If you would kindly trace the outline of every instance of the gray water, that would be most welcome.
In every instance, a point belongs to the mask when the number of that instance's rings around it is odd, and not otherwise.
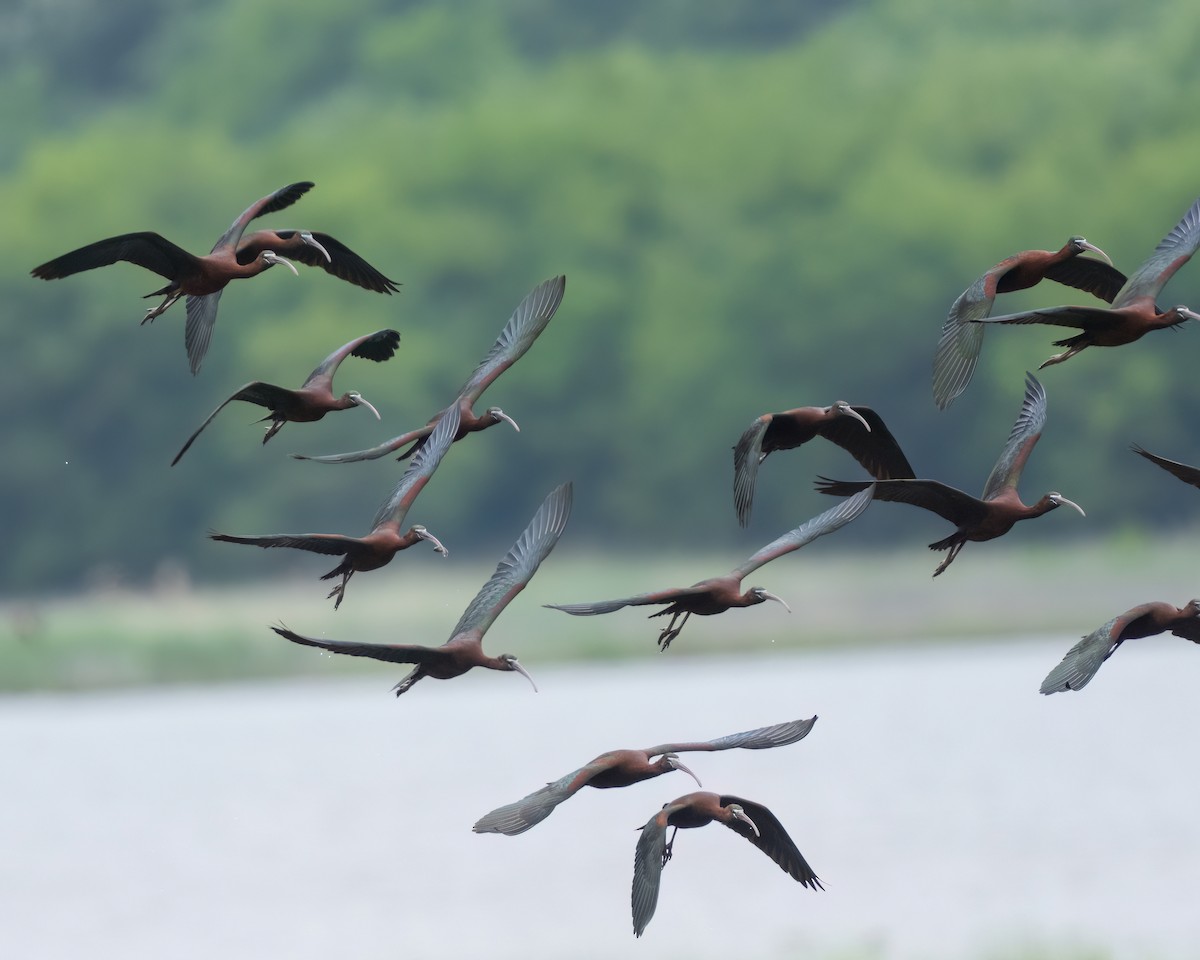
[[[6,773],[0,799],[0,951],[19,958],[251,958],[828,957],[945,958],[1015,956],[1026,946],[1136,958],[1195,957],[1200,951],[1200,794],[1195,749],[1200,721],[1200,651],[1175,637],[1152,638],[1126,645],[1084,692],[1040,697],[1037,684],[1072,642],[1063,638],[977,646],[692,660],[670,653],[646,663],[533,670],[542,693],[517,676],[480,671],[452,682],[426,680],[397,702],[387,689],[404,671],[381,666],[371,677],[98,694],[15,697],[0,702],[0,750]],[[715,736],[815,714],[821,718],[806,741],[773,751],[693,754],[686,760],[710,789],[744,795],[772,808],[827,886],[825,893],[803,890],[747,842],[718,825],[682,832],[664,876],[658,912],[640,942],[630,932],[629,889],[637,827],[668,801],[696,787],[680,772],[623,790],[583,791],[531,832],[513,838],[471,834],[476,817],[572,770],[606,749]]]

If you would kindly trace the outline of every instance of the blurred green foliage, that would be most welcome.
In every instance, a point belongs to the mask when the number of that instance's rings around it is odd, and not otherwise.
[[[979,491],[1020,404],[1023,374],[1051,354],[1055,331],[1030,327],[991,330],[975,384],[946,414],[934,410],[928,372],[947,306],[981,271],[1021,248],[1054,248],[1081,232],[1132,271],[1198,195],[1194,10],[1185,0],[1137,8],[1111,0],[995,7],[898,0],[852,3],[411,2],[134,2],[113,10],[80,0],[19,0],[1,15],[0,290],[9,320],[0,325],[4,529],[3,583],[8,594],[72,587],[107,569],[140,582],[168,559],[207,577],[324,570],[326,561],[213,545],[204,532],[361,532],[402,471],[392,459],[338,467],[294,462],[287,452],[332,453],[368,446],[420,424],[449,401],[525,293],[548,275],[568,274],[565,304],[533,350],[484,395],[521,423],[519,437],[502,427],[455,446],[411,513],[451,546],[485,558],[509,543],[546,491],[565,478],[577,481],[571,541],[634,550],[722,545],[735,559],[828,505],[810,489],[814,474],[858,476],[858,467],[834,447],[780,455],[763,466],[751,531],[738,531],[732,506],[730,445],[758,413],[843,398],[877,408],[923,474]],[[1087,522],[1057,516],[1018,531],[1020,538],[1073,537],[1135,525],[1174,526],[1192,517],[1191,491],[1127,452],[1130,440],[1173,458],[1200,463],[1192,329],[1093,352],[1045,372],[1050,423],[1022,484],[1028,500],[1053,487],[1087,507]],[[397,297],[377,297],[309,269],[298,280],[280,269],[225,292],[212,348],[199,377],[187,376],[181,305],[142,328],[143,295],[164,281],[124,263],[46,285],[27,276],[34,265],[97,238],[149,228],[201,254],[248,203],[299,178],[318,183],[296,206],[262,224],[328,231],[405,286]],[[227,407],[175,469],[166,466],[185,438],[219,401],[252,378],[296,386],[323,356],[350,338],[388,325],[402,331],[400,353],[386,365],[347,360],[335,387],[361,390],[385,415],[381,425],[359,410],[291,426],[262,448],[255,407]],[[906,536],[916,549],[948,532],[936,518],[879,507],[845,536],[864,542]],[[1050,284],[1010,298],[1002,309],[1078,301],[1085,295]],[[1200,305],[1200,267],[1187,266],[1162,300]]]

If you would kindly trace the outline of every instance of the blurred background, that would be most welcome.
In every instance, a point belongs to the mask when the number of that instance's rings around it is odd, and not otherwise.
[[[288,647],[263,628],[282,617],[300,632],[438,643],[551,487],[573,478],[576,502],[569,530],[538,580],[493,628],[523,660],[650,656],[656,630],[636,613],[572,621],[539,605],[625,595],[714,576],[832,502],[811,490],[814,476],[861,477],[845,452],[821,442],[769,459],[760,472],[752,525],[741,531],[733,514],[731,446],[757,414],[844,399],[879,411],[921,474],[978,494],[1020,407],[1024,374],[1049,357],[1060,332],[1036,326],[990,330],[972,387],[943,413],[931,401],[931,356],[951,301],[980,274],[1007,255],[1084,235],[1132,272],[1199,195],[1195,9],[1184,0],[1135,5],[1108,0],[963,4],[914,0],[508,1],[126,0],[12,0],[0,14],[0,263],[2,404],[0,689],[66,689],[301,673],[357,673],[388,718],[447,691],[422,688],[393,705],[378,665],[344,664]],[[799,613],[743,611],[692,625],[668,656],[776,650],[769,641],[851,647],[850,676],[878,645],[1041,634],[1040,666],[1023,678],[1021,709],[1042,710],[1036,683],[1078,636],[1135,603],[1193,595],[1195,492],[1128,452],[1130,441],[1185,463],[1200,463],[1194,329],[1185,327],[1045,370],[1049,423],[1021,481],[1027,503],[1055,488],[1086,508],[1021,525],[1002,542],[970,546],[936,583],[927,544],[951,532],[936,516],[889,504],[759,575]],[[357,575],[336,618],[324,598],[326,558],[211,543],[206,533],[363,532],[403,470],[393,459],[331,467],[288,458],[362,449],[422,424],[453,397],[528,290],[559,272],[568,276],[563,306],[531,351],[483,395],[519,421],[456,444],[409,515],[451,547],[448,561],[416,548],[379,573]],[[253,225],[327,231],[403,286],[386,298],[303,268],[229,286],[201,374],[188,374],[181,305],[141,327],[158,276],[124,263],[45,284],[28,276],[33,266],[101,237],[152,229],[198,255],[255,199],[298,179],[317,183],[295,206]],[[218,402],[251,379],[297,387],[321,358],[351,338],[387,326],[401,331],[400,352],[386,365],[348,359],[334,390],[358,389],[382,411],[383,423],[359,409],[288,427],[263,447],[256,408],[231,404],[173,469],[167,464]],[[689,722],[609,744],[596,716],[578,718],[596,736],[516,778],[531,789],[606,748],[721,734],[821,711],[819,696],[747,719],[693,724],[706,705],[684,700]],[[1064,936],[1074,956],[1172,956],[1195,930],[1161,941],[1136,926],[1129,938]],[[998,300],[996,313],[1089,299],[1050,282]],[[88,699],[8,699],[9,731]],[[869,936],[829,934],[868,956],[907,956],[886,923]],[[1186,266],[1159,300],[1200,307],[1200,266]],[[620,828],[632,856],[632,827],[685,787],[677,782]],[[565,937],[498,951],[565,956]],[[61,740],[27,747],[33,767],[73,740],[68,724]],[[748,862],[747,875],[792,895],[768,863]],[[1181,640],[1144,644],[1193,671]],[[501,702],[527,695],[491,675],[460,682],[498,685]],[[621,901],[601,912],[627,936]],[[1021,939],[1021,911],[996,922]],[[1193,834],[1162,845],[1199,853]],[[456,955],[429,943],[410,956]],[[392,955],[374,940],[356,955]]]

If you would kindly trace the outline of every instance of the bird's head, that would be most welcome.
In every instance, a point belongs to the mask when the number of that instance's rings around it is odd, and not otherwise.
[[[1200,320],[1200,314],[1183,305],[1177,305],[1169,312],[1174,313],[1177,318],[1177,322],[1182,322],[1188,320]]]
[[[760,832],[753,820],[746,814],[741,804],[733,803],[726,808],[733,819],[740,820],[744,822],[750,826],[756,836],[761,836]]]
[[[503,654],[497,658],[501,665],[500,669],[519,673],[527,679],[533,687],[535,693],[539,691],[531,675],[527,671],[519,662],[516,656],[511,654]]]
[[[760,587],[753,587],[744,594],[744,598],[749,605],[755,605],[770,600],[778,602],[785,607],[788,612],[792,612],[790,606],[780,597]]]
[[[316,240],[311,232],[302,230],[299,234],[301,240],[304,244],[313,248],[323,255],[327,263],[332,263],[332,258],[326,249],[320,242]]]
[[[269,250],[265,250],[259,255],[259,259],[267,266],[272,266],[278,264],[286,265],[293,273],[298,276],[298,272],[290,260],[280,256],[273,251]]]
[[[1043,498],[1047,503],[1047,510],[1051,510],[1064,505],[1072,507],[1079,512],[1082,516],[1087,516],[1082,507],[1055,491],[1051,491]]]
[[[448,557],[448,551],[440,541],[422,525],[418,524],[411,527],[410,532],[415,535],[418,539],[429,541],[432,545],[434,549],[444,557]]]
[[[872,430],[867,422],[847,401],[837,401],[828,408],[828,412],[836,416],[849,416],[859,421],[869,433]]]
[[[350,391],[342,398],[354,406],[364,406],[376,416],[377,420],[381,420],[380,415],[376,408],[357,391]]]
[[[684,764],[679,759],[677,753],[668,753],[663,755],[662,760],[663,765],[667,771],[680,770],[688,774],[702,788],[702,784],[697,776]]]
[[[1069,238],[1067,245],[1073,253],[1077,255],[1087,251],[1091,251],[1111,266],[1112,262],[1108,255],[1098,247],[1087,241],[1084,237],[1076,235]]]
[[[492,418],[494,423],[505,422],[509,423],[517,432],[520,432],[519,425],[498,406],[493,406],[486,409],[486,414]]]
[[[1196,616],[1200,615],[1200,599],[1192,599],[1187,603],[1183,609],[1185,613],[1191,616]]]

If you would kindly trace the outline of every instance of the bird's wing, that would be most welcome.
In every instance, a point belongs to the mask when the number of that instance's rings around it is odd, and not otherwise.
[[[325,233],[318,233],[313,229],[312,236],[329,254],[328,261],[318,249],[303,243],[298,246],[288,245],[287,259],[309,266],[317,266],[329,274],[363,289],[386,294],[396,293],[400,285],[382,274],[342,242]],[[257,241],[257,233],[238,246],[238,263],[248,264],[269,245]],[[285,240],[292,238],[299,230],[274,230]]]
[[[190,436],[172,461],[171,466],[175,465],[187,451],[197,437],[226,405],[239,400],[256,404],[274,410],[293,396],[293,391],[271,384],[260,381],[255,381],[245,385],[221,403]]]
[[[470,602],[451,633],[451,639],[470,630],[482,635],[513,598],[522,591],[556,544],[565,527],[571,511],[573,487],[571,482],[566,482],[553,490],[545,499],[525,529],[497,566],[493,574]]]
[[[790,876],[806,887],[813,889],[823,889],[821,882],[801,854],[781,823],[769,809],[762,805],[731,795],[722,795],[719,800],[722,807],[735,803],[739,804],[758,828],[758,835],[744,821],[733,819],[724,825],[747,839],[768,856]]]
[[[258,200],[241,213],[214,245],[211,253],[224,246],[236,247],[247,225],[253,220],[261,216],[277,212],[291,206],[316,184],[307,181],[289,184]]]
[[[450,408],[438,423],[430,435],[429,440],[411,460],[400,481],[389,497],[380,507],[373,521],[374,528],[389,520],[401,525],[411,504],[437,468],[441,460],[453,442],[461,420],[457,405]]]
[[[549,816],[558,805],[575,794],[591,777],[590,768],[601,769],[598,764],[589,764],[535,791],[518,801],[499,807],[480,818],[472,827],[475,833],[498,833],[511,836],[525,832]]]
[[[361,544],[359,539],[333,534],[238,536],[213,533],[209,535],[212,540],[258,546],[264,548],[294,548],[325,555],[345,555]]]
[[[957,525],[976,522],[984,515],[986,509],[980,500],[964,492],[937,481],[922,479],[899,479],[874,482],[876,499],[910,504],[930,511]],[[819,478],[815,486],[819,492],[837,496],[846,496],[865,489],[872,484],[868,481],[842,481]]]
[[[631,895],[632,916],[635,935],[640,937],[655,913],[663,865],[663,856],[666,846],[667,817],[671,808],[665,807],[649,820],[642,829],[636,846]]]
[[[1122,305],[1143,297],[1156,298],[1164,286],[1179,268],[1191,258],[1200,243],[1200,199],[1197,199],[1176,225],[1157,246],[1151,256],[1136,269],[1114,299],[1114,305]]]
[[[985,328],[971,321],[989,317],[995,298],[995,275],[990,271],[980,277],[954,301],[944,322],[933,360],[933,396],[938,409],[944,409],[965,390],[973,375],[982,347]]]
[[[985,484],[981,500],[988,501],[1006,489],[1016,490],[1023,469],[1044,428],[1047,407],[1045,390],[1034,376],[1027,372],[1025,391],[1021,408],[1004,447]]]
[[[1170,631],[1173,635],[1196,643],[1200,643],[1200,617],[1192,617],[1173,626]]]
[[[587,616],[610,613],[628,606],[635,606],[661,604],[668,604],[680,599],[706,592],[703,588],[693,587],[684,588],[671,588],[620,599],[574,604],[543,604],[547,608],[559,610],[577,616]]]
[[[845,450],[876,479],[913,478],[914,472],[894,437],[880,416],[870,407],[853,405],[852,409],[864,419],[870,427],[869,431],[851,417],[843,416],[822,423],[817,429],[818,434]]]
[[[743,433],[734,447],[734,495],[735,507],[740,525],[744,527],[749,523],[757,474],[762,454],[763,439],[772,419],[772,414],[768,413],[756,418]]]
[[[474,402],[494,380],[525,353],[544,329],[561,303],[565,288],[565,276],[559,276],[545,281],[531,291],[517,307],[486,356],[479,364],[459,392],[459,397]]]
[[[1153,454],[1136,444],[1132,444],[1131,449],[1151,462],[1156,464],[1184,482],[1200,488],[1200,468],[1188,465]]]
[[[188,295],[186,301],[185,345],[192,373],[197,374],[209,346],[223,289],[213,293],[201,296]]]
[[[390,662],[427,665],[446,657],[445,652],[439,649],[416,645],[359,643],[351,641],[323,640],[303,636],[295,633],[282,625],[270,628],[282,637],[298,644],[316,647],[335,653],[368,658]]]
[[[875,488],[872,483],[857,493],[778,538],[759,550],[730,573],[737,578],[743,578],[759,567],[776,558],[806,545],[819,537],[837,530],[861,514],[869,506]]]
[[[342,454],[319,456],[311,456],[299,454],[291,454],[292,458],[302,460],[324,463],[346,463],[377,459],[395,451],[406,445],[429,435],[434,427],[427,425],[401,435],[374,447],[358,451]]]
[[[1111,308],[1067,305],[979,319],[976,324],[1040,324],[1061,326],[1090,331],[1101,331],[1109,329],[1121,322],[1122,315],[1115,313]]]
[[[1128,280],[1124,274],[1106,262],[1088,257],[1074,256],[1051,265],[1044,270],[1044,276],[1054,281],[1089,293],[1107,302],[1111,303]]]
[[[47,280],[62,278],[84,271],[123,261],[133,263],[171,280],[194,268],[198,261],[196,257],[155,232],[136,232],[104,239],[74,250],[36,267],[31,272],[33,276]]]
[[[341,346],[322,361],[308,376],[301,389],[311,386],[316,382],[324,379],[331,383],[332,379],[341,363],[348,355],[381,362],[391,359],[395,354],[400,338],[399,331],[384,329],[357,338]]]
[[[1123,640],[1123,632],[1135,621],[1149,610],[1154,604],[1144,604],[1133,608],[1107,622],[1072,646],[1060,663],[1045,678],[1040,687],[1040,693],[1045,694],[1081,689],[1089,683],[1105,660],[1112,655]]]
[[[773,725],[725,736],[709,741],[660,744],[645,751],[651,757],[672,753],[703,751],[718,751],[737,748],[746,749],[765,749],[794,743],[805,737],[811,730],[817,720],[815,716],[808,719]]]

